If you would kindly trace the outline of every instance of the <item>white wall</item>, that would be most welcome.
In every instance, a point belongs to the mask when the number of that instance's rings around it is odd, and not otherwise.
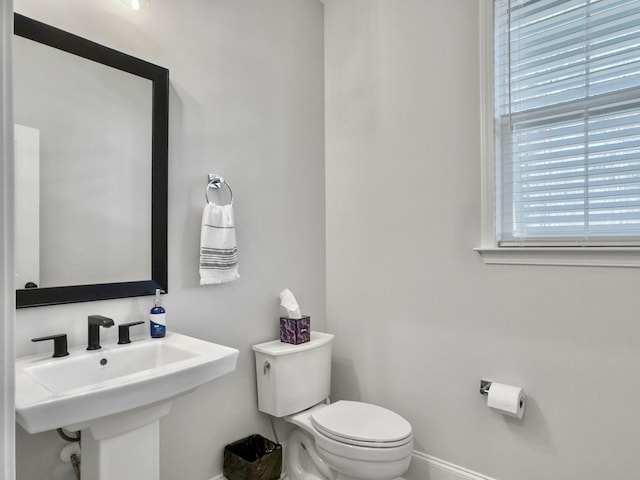
[[[241,349],[237,371],[175,402],[171,413],[161,421],[161,475],[163,479],[205,480],[221,472],[224,444],[256,432],[271,436],[266,417],[257,412],[252,344],[278,337],[279,290],[290,286],[317,329],[325,328],[323,108],[323,50],[322,5],[315,0],[187,0],[152,0],[150,10],[136,13],[125,8],[118,0],[60,0],[16,0],[18,12],[170,69],[169,292],[163,299],[170,329]],[[220,286],[199,287],[198,268],[199,230],[207,173],[223,174],[233,188],[241,278],[236,282]],[[117,323],[146,318],[152,301],[151,297],[19,310],[16,322],[16,348],[18,356],[51,346],[31,344],[30,337],[66,331],[73,346],[86,344],[86,315],[99,313],[114,318]],[[18,479],[71,479],[71,469],[57,459],[62,443],[54,432],[31,436],[18,428]],[[106,342],[113,341],[118,332],[112,329],[103,333]]]
[[[0,383],[2,390],[0,397],[0,460],[0,477],[6,480],[13,480],[15,476],[15,447],[14,434],[15,430],[14,387],[14,344],[13,340],[15,313],[15,298],[13,276],[13,244],[14,198],[13,124],[11,95],[12,89],[11,66],[11,45],[12,29],[11,14],[14,3],[10,0],[0,0],[0,102],[2,106],[0,118],[0,279]]]
[[[472,0],[325,0],[327,266],[327,325],[336,336],[333,398],[360,399],[390,407],[413,423],[416,449],[500,480],[603,479],[629,480],[637,478],[640,419],[634,410],[640,391],[637,368],[640,363],[639,270],[610,268],[487,266],[472,249],[480,243],[480,171],[479,2]],[[524,421],[510,420],[488,410],[478,390],[481,377],[523,386],[529,394]]]

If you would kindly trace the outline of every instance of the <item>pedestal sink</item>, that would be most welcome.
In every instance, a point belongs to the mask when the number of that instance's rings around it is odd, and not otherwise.
[[[235,370],[239,350],[174,333],[169,332],[162,339],[139,338],[126,345],[104,345],[100,350],[88,351],[83,348],[70,349],[68,357],[54,358],[41,354],[19,358],[16,362],[16,420],[28,433],[37,433],[58,428],[82,432],[82,480],[157,480],[159,476],[159,419],[170,411],[172,400],[212,380]]]

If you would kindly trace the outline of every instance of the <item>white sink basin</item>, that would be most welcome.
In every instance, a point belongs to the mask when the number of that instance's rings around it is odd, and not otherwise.
[[[127,345],[103,345],[101,350],[88,351],[83,348],[69,349],[70,356],[55,358],[42,354],[19,358],[16,362],[16,416],[18,423],[30,433],[37,433],[61,427],[72,427],[76,430],[81,425],[99,418],[166,401],[193,390],[203,384],[235,370],[239,350],[174,333],[168,332],[166,337],[160,339],[144,338],[134,339]]]

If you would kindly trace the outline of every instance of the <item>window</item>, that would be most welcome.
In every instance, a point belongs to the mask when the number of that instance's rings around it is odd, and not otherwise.
[[[640,246],[640,0],[495,0],[493,7],[494,94],[495,206],[495,229],[498,247],[627,246]]]

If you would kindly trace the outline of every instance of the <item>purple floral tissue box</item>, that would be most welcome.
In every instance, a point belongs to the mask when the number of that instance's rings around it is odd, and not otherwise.
[[[310,316],[304,316],[299,319],[295,319],[287,317],[280,317],[280,338],[282,342],[293,344],[299,344],[310,341]]]

